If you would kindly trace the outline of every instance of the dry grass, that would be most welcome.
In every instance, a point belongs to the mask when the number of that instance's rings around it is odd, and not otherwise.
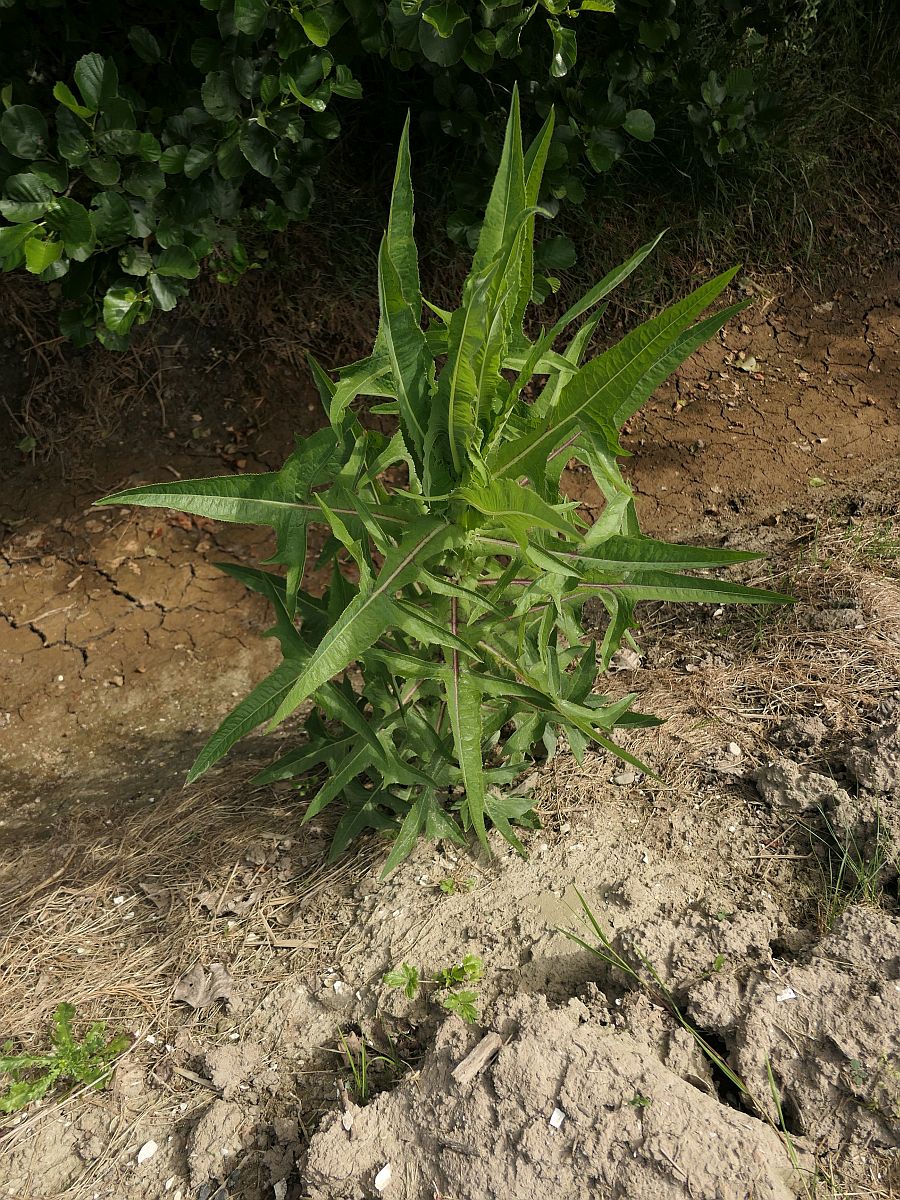
[[[886,695],[897,691],[900,684],[900,585],[893,560],[874,557],[871,548],[881,543],[886,518],[874,516],[849,523],[842,519],[825,519],[799,527],[789,541],[767,551],[766,576],[749,576],[748,582],[789,592],[796,598],[792,606],[772,610],[728,609],[698,621],[696,611],[662,606],[645,621],[642,637],[651,646],[654,673],[665,689],[695,703],[697,710],[745,737],[765,742],[765,730],[788,717],[818,712],[837,734],[858,729]],[[823,628],[829,616],[835,627]]]
[[[323,861],[331,832],[319,827],[297,843],[284,836],[299,823],[295,805],[272,789],[248,789],[249,770],[230,771],[229,778],[184,790],[179,788],[117,816],[111,826],[105,813],[60,827],[56,843],[64,862],[48,874],[45,855],[23,853],[0,901],[0,1032],[29,1047],[45,1045],[52,1012],[64,1000],[77,1006],[77,1021],[105,1020],[110,1031],[126,1030],[136,1038],[126,1057],[142,1054],[148,1034],[160,1043],[173,1042],[179,1029],[200,1019],[185,1006],[173,1003],[174,986],[194,964],[223,963],[234,979],[249,977],[264,992],[297,973],[312,975],[337,957],[343,926],[336,916],[343,898],[371,865],[372,845],[332,866]],[[21,1144],[35,1124],[59,1112],[58,1104],[37,1107],[0,1137],[0,1155]],[[241,1025],[238,1018],[203,1017],[205,1033],[224,1038]],[[208,1102],[209,1094],[194,1085],[185,1093],[192,1105]],[[95,1162],[82,1182],[85,1196],[103,1164]],[[115,1140],[103,1156],[111,1162],[121,1148]]]

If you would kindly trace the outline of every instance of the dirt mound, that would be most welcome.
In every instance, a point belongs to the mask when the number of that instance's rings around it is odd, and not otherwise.
[[[801,765],[791,757],[765,763],[755,771],[754,780],[763,799],[777,810],[822,817],[831,840],[844,847],[844,852],[858,869],[866,863],[876,864],[875,876],[884,884],[896,879],[900,863],[900,699],[887,696],[875,714],[877,721],[862,738],[857,738],[825,764],[831,773],[825,774]],[[845,787],[834,776],[845,775]]]
[[[504,1044],[493,1063],[470,1085],[457,1083],[451,1072],[479,1039],[453,1021],[445,1023],[418,1076],[366,1107],[332,1119],[311,1143],[305,1184],[313,1200],[365,1200],[390,1166],[390,1182],[383,1187],[384,1195],[408,1198],[433,1194],[468,1200],[502,1196],[514,1200],[596,1200],[746,1200],[787,1200],[795,1194],[787,1151],[774,1130],[761,1121],[726,1106],[683,1081],[628,1034],[596,1019],[581,1001],[556,1010],[539,996],[518,998],[499,1004],[492,1025],[504,1034]]]
[[[770,1066],[789,1133],[806,1139],[817,1152],[845,1147],[896,1150],[900,1101],[900,921],[876,909],[857,907],[847,911],[830,935],[792,961],[778,958],[770,971],[702,983],[692,991],[689,1003],[690,1014],[703,1028],[716,1030],[729,1046],[731,1062],[752,1091],[756,1103],[777,1122],[769,1071]]]

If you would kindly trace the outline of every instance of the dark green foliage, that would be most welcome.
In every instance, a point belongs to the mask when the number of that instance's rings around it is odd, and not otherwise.
[[[110,1075],[112,1061],[131,1045],[125,1034],[108,1039],[104,1022],[94,1022],[79,1042],[71,1029],[76,1010],[72,1004],[63,1003],[55,1010],[51,1035],[52,1049],[45,1053],[13,1053],[13,1044],[9,1041],[0,1048],[0,1078],[6,1076],[10,1081],[5,1092],[0,1093],[0,1113],[15,1112],[47,1094],[60,1080],[70,1084],[99,1085]]]
[[[339,137],[349,103],[364,96],[366,109],[356,126],[357,138],[369,138],[371,128],[394,127],[398,103],[413,100],[421,129],[431,142],[447,136],[467,146],[467,169],[454,172],[451,234],[475,246],[485,182],[496,165],[498,117],[517,83],[541,120],[555,103],[558,118],[548,153],[542,200],[580,203],[592,176],[651,143],[678,161],[695,146],[709,162],[742,150],[769,130],[774,110],[755,70],[773,43],[785,37],[789,0],[768,1],[585,0],[297,0],[189,0],[185,3],[64,5],[57,0],[0,0],[0,217],[0,262],[5,270],[23,268],[56,287],[64,306],[63,330],[79,344],[96,334],[110,347],[124,347],[130,332],[157,310],[172,310],[208,259],[222,282],[235,282],[251,264],[239,237],[247,222],[276,231],[309,212],[317,170],[329,143]],[[565,244],[543,250],[542,273],[564,268],[572,250]]]
[[[7,270],[22,266],[48,282],[60,281],[64,331],[81,343],[95,331],[109,347],[123,347],[133,326],[145,322],[154,309],[172,310],[210,255],[223,281],[236,279],[250,264],[238,238],[242,220],[251,219],[274,231],[307,213],[313,196],[313,178],[326,144],[340,134],[339,104],[362,95],[339,43],[349,17],[340,5],[279,5],[260,0],[190,0],[185,4],[118,5],[105,0],[90,5],[0,1],[0,79],[13,79],[4,90],[0,134],[0,215],[11,224],[0,230],[0,261]]]
[[[766,604],[786,602],[786,596],[694,574],[753,558],[741,552],[661,543],[641,535],[630,490],[618,467],[620,429],[671,372],[745,304],[702,317],[736,273],[728,270],[640,326],[596,358],[584,360],[606,296],[634,271],[656,244],[651,242],[610,273],[533,343],[522,328],[533,285],[533,234],[542,174],[553,133],[553,113],[524,152],[515,92],[501,159],[459,308],[448,313],[424,301],[420,290],[407,129],[400,148],[389,222],[378,261],[379,325],[371,356],[342,370],[336,383],[311,364],[330,424],[298,446],[279,472],[177,481],[131,489],[101,502],[170,508],[226,521],[272,526],[285,576],[232,564],[222,569],[271,600],[284,661],[224,721],[191,767],[192,780],[218,761],[239,738],[265,722],[270,729],[311,701],[306,741],[261,774],[269,782],[325,771],[306,821],[340,798],[344,811],[334,837],[334,855],[367,827],[396,839],[386,870],[405,858],[419,836],[460,841],[472,830],[485,845],[488,822],[521,849],[513,824],[532,824],[531,799],[502,790],[528,766],[535,745],[552,750],[562,733],[578,758],[591,743],[641,766],[615,739],[615,729],[653,726],[657,719],[633,712],[634,694],[616,700],[594,693],[598,647],[585,643],[579,613],[589,598],[604,606],[610,619],[598,653],[603,667],[634,625],[635,604],[647,600]],[[607,502],[599,519],[589,527],[560,491],[561,472],[571,457],[590,469]],[[323,599],[302,590],[311,522],[329,531],[317,565],[330,567],[332,582]],[[352,406],[359,397],[378,397],[373,410],[395,418],[392,437],[366,428]],[[351,684],[354,665],[362,681],[361,693]]]

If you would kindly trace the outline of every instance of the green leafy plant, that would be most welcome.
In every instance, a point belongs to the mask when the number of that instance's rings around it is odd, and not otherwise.
[[[24,269],[54,287],[63,305],[62,330],[81,345],[95,335],[110,348],[122,348],[135,327],[176,306],[208,259],[218,280],[232,283],[253,266],[244,242],[252,227],[277,231],[308,214],[321,161],[341,133],[347,100],[370,99],[359,132],[366,141],[400,97],[417,96],[417,117],[429,138],[451,138],[467,147],[467,163],[452,173],[451,236],[475,246],[485,187],[499,154],[496,129],[513,84],[526,88],[541,116],[554,103],[559,117],[546,157],[545,201],[581,203],[592,176],[638,155],[655,138],[675,160],[689,159],[696,144],[709,163],[742,151],[768,135],[778,115],[766,85],[766,64],[795,28],[794,6],[783,0],[698,0],[689,4],[666,0],[291,0],[203,0],[177,10],[165,3],[61,5],[58,0],[2,0],[0,15],[0,208],[0,264],[4,270]],[[574,251],[566,239],[554,239],[538,253],[545,291]]]
[[[463,985],[476,983],[482,978],[484,967],[483,960],[472,954],[465,956],[461,962],[440,970],[432,977],[424,977],[418,968],[406,962],[384,975],[384,983],[391,989],[402,989],[408,999],[414,999],[423,987],[433,987],[438,1001],[444,1009],[459,1016],[466,1024],[478,1021],[477,992]]]
[[[646,770],[615,738],[613,732],[655,726],[658,718],[634,712],[635,693],[616,700],[595,693],[598,646],[585,642],[579,614],[587,600],[598,601],[609,618],[598,656],[605,668],[623,637],[632,643],[635,604],[646,600],[773,605],[789,597],[687,572],[745,562],[753,554],[664,543],[641,535],[631,491],[621,475],[619,431],[669,373],[745,304],[696,320],[734,277],[735,268],[710,281],[589,361],[582,362],[606,297],[651,251],[650,243],[606,277],[533,343],[521,324],[534,282],[532,241],[541,177],[553,129],[552,113],[526,154],[514,96],[501,162],[460,306],[453,313],[428,305],[434,320],[423,330],[407,134],[400,148],[389,223],[378,257],[380,321],[372,355],[342,370],[336,383],[311,363],[330,424],[301,443],[278,472],[154,484],[111,495],[99,503],[170,508],[221,520],[271,525],[285,575],[227,563],[221,569],[270,599],[284,660],[224,721],[190,768],[191,781],[219,760],[241,736],[265,722],[272,729],[305,705],[307,740],[260,774],[259,782],[293,778],[324,767],[328,773],[305,815],[307,822],[340,797],[344,806],[331,851],[338,855],[363,828],[382,830],[396,839],[385,870],[404,860],[420,835],[461,843],[471,830],[485,847],[490,823],[521,852],[513,824],[530,822],[531,799],[502,790],[527,767],[533,748],[564,735],[579,761],[590,744]],[[561,470],[574,458],[590,467],[607,504],[592,526],[560,492]],[[301,588],[313,521],[329,532],[317,563],[331,568],[331,584],[322,598]],[[371,411],[394,417],[393,435],[368,430],[352,406],[360,395],[380,398]],[[586,318],[559,351],[556,342],[581,317]]]
[[[287,5],[259,0],[203,0],[174,14],[170,4],[123,5],[106,1],[64,9],[52,0],[6,0],[0,7],[0,78],[13,80],[0,92],[0,215],[10,224],[0,227],[0,263],[5,271],[21,268],[56,286],[63,305],[62,330],[81,345],[96,335],[110,348],[124,348],[132,330],[156,312],[173,310],[208,257],[220,282],[233,282],[253,266],[240,238],[248,223],[276,231],[309,212],[315,177],[326,147],[342,129],[335,101],[358,99],[363,93],[349,66],[328,47],[349,19],[342,5],[305,2]]]
[[[0,1113],[14,1112],[43,1097],[59,1082],[100,1086],[110,1077],[113,1062],[131,1043],[124,1033],[108,1039],[104,1021],[90,1024],[81,1041],[76,1040],[72,1027],[76,1011],[73,1005],[64,1002],[55,1010],[51,1035],[51,1050],[45,1053],[13,1053],[13,1042],[5,1042],[0,1053],[0,1076],[8,1076],[11,1080],[5,1092],[0,1093]]]

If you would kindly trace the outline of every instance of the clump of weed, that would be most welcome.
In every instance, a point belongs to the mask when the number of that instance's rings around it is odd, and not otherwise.
[[[99,1021],[90,1025],[81,1041],[76,1040],[72,1027],[76,1011],[73,1005],[62,1002],[55,1011],[50,1037],[51,1050],[41,1053],[13,1053],[13,1042],[5,1043],[0,1054],[0,1076],[7,1076],[11,1080],[5,1092],[0,1093],[0,1113],[12,1113],[45,1096],[58,1082],[73,1085],[101,1086],[111,1075],[113,1062],[130,1044],[128,1037],[122,1033],[108,1039],[105,1022]]]
[[[820,886],[817,898],[819,924],[823,931],[830,930],[842,914],[851,906],[857,904],[879,905],[883,895],[883,880],[890,857],[881,829],[880,814],[876,812],[875,835],[862,845],[851,829],[839,828],[832,823],[824,811],[819,809],[825,832],[810,827],[808,831],[814,849],[818,849],[819,878]]]
[[[408,999],[413,1000],[423,988],[430,988],[438,1002],[446,1011],[456,1014],[467,1023],[475,1023],[479,1016],[477,1007],[478,995],[474,989],[463,985],[477,983],[482,977],[485,965],[479,957],[470,954],[465,956],[461,962],[439,970],[432,977],[423,976],[419,968],[406,962],[384,975],[384,982],[390,989],[402,989]]]

